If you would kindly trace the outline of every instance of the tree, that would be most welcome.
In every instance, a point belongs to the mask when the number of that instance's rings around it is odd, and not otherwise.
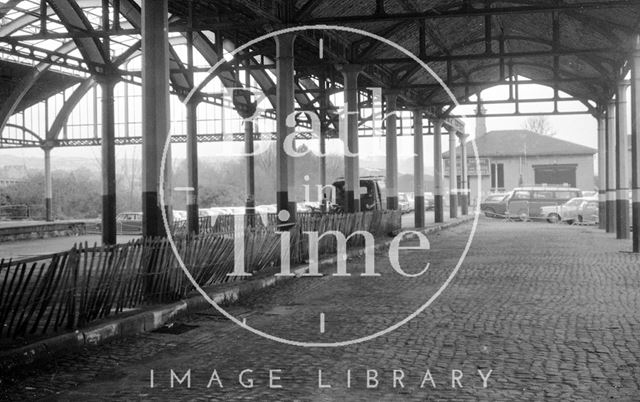
[[[523,128],[538,134],[552,137],[557,134],[553,127],[549,121],[546,116],[537,116],[535,117],[531,117],[524,122]]]
[[[53,203],[53,214],[58,219],[69,219],[96,218],[101,212],[101,179],[94,171],[80,168],[73,171],[54,170],[52,174]],[[12,204],[25,204],[30,206],[33,211],[43,211],[44,195],[44,176],[42,171],[32,172],[21,182],[5,187],[2,192],[5,198]]]

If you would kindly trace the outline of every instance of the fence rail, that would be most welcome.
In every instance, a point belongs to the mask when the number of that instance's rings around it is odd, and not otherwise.
[[[31,216],[30,209],[29,205],[23,204],[25,205],[0,205],[0,219],[12,219],[10,220],[19,219],[27,219]]]
[[[24,339],[83,327],[98,319],[150,304],[170,302],[184,298],[194,289],[179,266],[166,238],[145,238],[114,246],[90,246],[86,244],[77,244],[69,251],[53,254],[42,260],[16,261],[0,261],[0,339]],[[207,232],[194,237],[181,234],[174,236],[178,251],[199,286],[209,286],[237,279],[228,275],[234,268],[234,248],[233,219],[224,218],[220,221],[213,222]],[[347,236],[355,231],[365,230],[375,235],[386,234],[400,227],[400,214],[396,211],[374,211],[349,214],[325,214],[303,213],[297,215],[297,224],[290,230],[291,242],[291,263],[300,263],[308,259],[308,243],[303,232],[315,231],[321,234],[329,230],[336,230]],[[249,218],[245,224],[245,265],[247,272],[255,272],[280,263],[280,236],[275,229],[275,217],[271,216],[261,226]],[[320,254],[335,252],[336,240],[328,236],[319,241]],[[349,246],[362,244],[362,237],[351,238]]]

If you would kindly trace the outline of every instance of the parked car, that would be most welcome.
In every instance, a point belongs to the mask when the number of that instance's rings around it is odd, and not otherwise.
[[[427,210],[433,210],[435,206],[435,198],[433,193],[431,192],[424,192],[425,208]]]
[[[277,213],[277,206],[274,204],[270,204],[266,205],[259,205],[255,207],[256,213],[260,214]]]
[[[561,205],[553,205],[541,207],[541,213],[546,220],[551,223],[565,222],[571,224],[584,221],[585,215],[591,220],[593,215],[593,205],[589,205],[590,202],[595,203],[595,215],[597,216],[598,213],[597,200],[591,197],[587,198],[583,197],[576,197]]]
[[[181,210],[173,210],[173,217],[174,221],[182,221],[187,219],[187,211]]]
[[[118,233],[142,233],[143,212],[122,212],[116,216],[116,224]]]
[[[481,211],[488,217],[502,217],[506,215],[507,208],[507,204],[509,197],[509,193],[494,193],[485,198],[483,202],[481,202],[480,207]]]
[[[588,222],[599,223],[599,203],[597,198],[593,198],[584,203],[578,216],[578,222]]]
[[[415,201],[409,197],[407,193],[399,192],[398,194],[398,198],[399,208],[402,213],[409,213],[414,211],[415,209]]]
[[[597,197],[582,197],[587,200],[579,209],[577,220],[579,222],[599,223],[599,201]],[[629,203],[629,221],[631,226],[631,221],[633,213],[632,210],[632,203]]]
[[[296,211],[299,212],[311,212],[312,208],[310,206],[303,202],[300,202],[296,203]]]
[[[518,187],[511,191],[507,203],[507,215],[524,219],[546,218],[541,209],[546,206],[557,206],[565,203],[573,198],[582,197],[582,191],[576,188],[564,187],[536,186],[529,187]]]
[[[228,207],[225,209],[229,210],[230,214],[233,215],[244,215],[246,211],[246,208],[244,207]]]

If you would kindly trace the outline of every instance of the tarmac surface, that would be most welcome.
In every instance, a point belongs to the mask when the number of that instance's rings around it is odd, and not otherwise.
[[[368,341],[335,348],[299,347],[268,340],[230,322],[211,308],[185,317],[166,330],[125,338],[88,348],[2,379],[0,399],[111,400],[391,400],[639,400],[640,388],[640,256],[629,253],[631,243],[618,241],[594,227],[512,222],[481,218],[474,241],[459,271],[439,297],[413,320],[393,331]],[[415,278],[400,275],[392,266],[386,249],[375,254],[375,272],[381,276],[363,277],[365,258],[348,261],[349,276],[332,276],[336,268],[329,266],[325,276],[297,278],[250,295],[243,295],[228,311],[252,327],[273,335],[301,342],[337,342],[370,335],[404,319],[431,298],[450,275],[467,242],[472,224],[467,223],[429,235],[430,250],[400,251],[400,269],[409,274],[419,273],[429,263],[429,270]]]

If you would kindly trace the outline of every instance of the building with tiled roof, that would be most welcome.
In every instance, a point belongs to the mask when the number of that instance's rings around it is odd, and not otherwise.
[[[479,121],[475,143],[480,163],[481,191],[482,196],[494,192],[508,191],[520,185],[545,185],[578,187],[583,190],[594,190],[594,159],[595,149],[527,130],[502,130],[485,132],[483,122]],[[478,178],[474,147],[472,141],[467,141],[466,145],[469,173],[468,181],[472,195],[478,194]],[[449,175],[449,151],[443,153],[445,177]],[[457,146],[458,165],[460,165],[460,150]],[[457,173],[462,171],[458,166]]]

